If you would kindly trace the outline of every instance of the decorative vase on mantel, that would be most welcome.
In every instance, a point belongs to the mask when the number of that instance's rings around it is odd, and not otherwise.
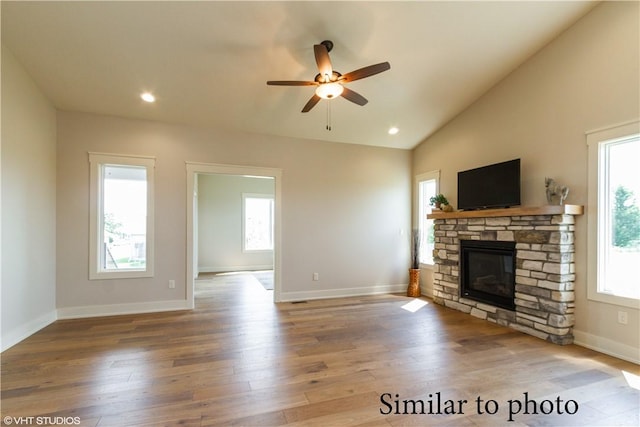
[[[409,268],[409,283],[407,291],[407,297],[421,297],[420,282],[420,268]]]

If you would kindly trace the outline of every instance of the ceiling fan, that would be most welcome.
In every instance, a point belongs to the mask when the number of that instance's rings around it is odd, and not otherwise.
[[[358,93],[345,87],[343,84],[374,75],[390,69],[390,64],[387,62],[376,64],[361,68],[343,75],[333,69],[329,55],[333,47],[333,41],[326,40],[318,44],[314,45],[314,53],[316,62],[319,72],[315,77],[313,81],[267,81],[267,85],[288,86],[316,86],[315,93],[302,109],[303,113],[309,112],[321,99],[325,99],[329,100],[334,98],[340,96],[358,105],[363,106],[369,101]]]

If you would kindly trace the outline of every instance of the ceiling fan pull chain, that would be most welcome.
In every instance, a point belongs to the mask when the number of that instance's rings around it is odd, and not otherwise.
[[[326,129],[329,131],[331,131],[331,102],[326,102],[327,106],[327,122]]]

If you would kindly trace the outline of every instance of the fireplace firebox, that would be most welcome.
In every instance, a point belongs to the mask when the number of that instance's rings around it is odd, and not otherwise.
[[[460,296],[466,298],[485,303],[510,310],[515,310],[515,302],[514,298],[515,288],[515,242],[498,241],[460,240]]]

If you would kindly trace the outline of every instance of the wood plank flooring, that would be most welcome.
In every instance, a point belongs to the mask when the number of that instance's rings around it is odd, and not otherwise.
[[[640,425],[640,392],[627,383],[640,374],[639,366],[576,346],[561,347],[430,303],[413,313],[401,308],[413,299],[400,295],[384,295],[294,303],[272,304],[272,296],[250,274],[212,276],[197,282],[197,308],[192,311],[58,321],[2,354],[2,425],[43,425],[124,426],[571,426]]]

